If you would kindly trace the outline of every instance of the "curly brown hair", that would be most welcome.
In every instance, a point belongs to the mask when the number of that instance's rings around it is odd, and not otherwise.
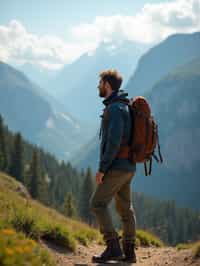
[[[111,86],[112,90],[119,90],[120,87],[122,83],[123,79],[121,75],[117,70],[113,69],[108,69],[110,70],[105,70],[101,72],[99,76],[100,76],[101,79],[105,82],[105,81],[109,82],[110,86]]]

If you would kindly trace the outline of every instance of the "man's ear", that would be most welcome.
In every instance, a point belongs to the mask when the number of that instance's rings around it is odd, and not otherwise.
[[[105,87],[108,89],[112,89],[108,81],[105,81]]]

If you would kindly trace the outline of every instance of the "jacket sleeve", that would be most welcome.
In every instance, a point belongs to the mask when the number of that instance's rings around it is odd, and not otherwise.
[[[124,126],[123,114],[122,111],[118,105],[113,104],[109,109],[107,115],[108,122],[108,126],[106,130],[107,131],[105,135],[107,136],[107,140],[106,138],[105,143],[104,153],[102,154],[101,155],[99,163],[99,171],[105,173],[111,165],[115,157],[119,150],[123,134]]]

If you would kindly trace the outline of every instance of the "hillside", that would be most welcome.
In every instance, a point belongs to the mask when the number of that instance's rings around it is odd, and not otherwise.
[[[55,210],[44,206],[37,201],[32,199],[22,184],[10,177],[0,172],[0,255],[0,262],[2,266],[7,266],[20,265],[26,263],[29,265],[37,265],[58,266],[83,264],[92,265],[91,260],[92,255],[101,253],[105,247],[98,231],[79,221],[67,218],[60,214]],[[138,259],[137,265],[156,265],[161,266],[167,264],[173,266],[192,265],[196,266],[199,265],[199,259],[194,257],[195,251],[194,247],[184,250],[177,251],[177,249],[168,247],[153,247],[161,244],[157,238],[150,239],[148,235],[138,232],[137,235],[138,238],[137,243],[147,247],[139,247],[136,251]],[[125,265],[119,263],[116,265]]]
[[[90,135],[86,129],[75,119],[68,113],[64,112],[64,110],[55,99],[47,94],[44,90],[31,81],[21,72],[12,67],[0,61],[0,111],[7,123],[10,129],[21,132],[26,138],[32,142],[40,145],[61,159],[67,159],[69,155],[88,139]]]
[[[34,257],[38,255],[40,258],[40,253],[44,253],[40,247],[41,242],[45,241],[45,243],[55,243],[58,247],[66,249],[66,251],[74,251],[77,249],[77,245],[81,243],[86,245],[95,240],[102,242],[98,232],[85,224],[76,220],[70,219],[62,215],[55,210],[44,206],[36,200],[33,200],[23,185],[19,182],[1,172],[0,173],[0,241],[0,253],[5,252],[4,248],[9,248],[15,255],[20,257],[20,254],[17,254],[18,250],[14,249],[17,241],[22,249],[24,244],[30,248],[27,248],[27,253],[30,253],[30,258],[35,262],[31,255],[31,251],[35,253]],[[27,244],[31,239],[33,239],[33,247]],[[40,264],[28,264],[31,265],[42,265],[41,261],[42,261],[43,256],[42,254]],[[0,262],[4,258],[0,256]],[[44,265],[56,265],[48,263]],[[15,264],[4,264],[7,265],[17,265]],[[7,241],[11,241],[10,245]],[[49,257],[46,254],[45,257]],[[22,256],[24,260],[26,259]]]

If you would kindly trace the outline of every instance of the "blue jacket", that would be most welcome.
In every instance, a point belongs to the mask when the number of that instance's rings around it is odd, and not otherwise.
[[[127,159],[120,158],[116,158],[116,154],[117,154],[121,145],[128,145],[130,139],[131,127],[131,118],[129,110],[127,105],[123,103],[119,102],[112,102],[112,100],[117,99],[125,99],[129,95],[122,90],[118,90],[120,91],[115,91],[107,98],[102,102],[105,106],[106,112],[102,116],[100,132],[101,141],[100,146],[100,150],[99,171],[104,173],[111,169],[115,169],[128,171],[135,172],[136,170],[136,165],[132,163]]]

